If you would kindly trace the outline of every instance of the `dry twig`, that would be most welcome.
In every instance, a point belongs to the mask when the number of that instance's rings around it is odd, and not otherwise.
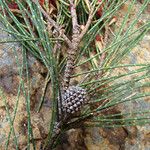
[[[80,42],[87,31],[89,27],[91,24],[93,18],[95,14],[92,12],[94,12],[94,8],[92,7],[89,15],[88,20],[84,28],[79,36],[79,40]]]
[[[52,26],[54,26],[54,27],[60,34],[60,35],[65,41],[68,45],[70,48],[72,44],[71,43],[71,42],[65,34],[64,34],[62,29],[61,26],[58,25],[47,13],[38,3],[38,6],[43,15],[44,15]],[[32,0],[33,2],[33,3],[37,4],[37,1],[36,0]]]

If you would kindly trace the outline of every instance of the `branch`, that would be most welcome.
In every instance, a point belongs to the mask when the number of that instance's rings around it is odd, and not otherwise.
[[[46,145],[45,146],[43,150],[49,150],[53,149],[53,145],[54,146],[57,139],[61,133],[61,127],[63,124],[63,123],[61,120],[59,123],[54,126],[57,126],[54,132],[54,135],[52,137],[50,142]]]
[[[85,26],[85,27],[81,33],[79,33],[79,26],[77,20],[77,15],[74,3],[73,4],[73,0],[70,0],[71,11],[72,23],[73,27],[72,44],[72,48],[71,46],[68,50],[68,54],[67,63],[64,75],[64,87],[65,89],[68,88],[70,80],[70,76],[71,77],[74,66],[74,63],[78,48],[80,42],[87,31],[89,27],[91,24],[93,17],[96,14],[92,13],[94,12],[94,7],[92,7],[90,12],[88,20]]]
[[[76,40],[74,38],[77,38],[77,36],[79,33],[79,27],[77,19],[77,16],[75,4],[74,5],[73,0],[70,0],[70,5],[71,13],[70,11],[72,19],[73,32],[73,39],[71,40]]]
[[[32,2],[36,4],[37,5],[38,5],[39,8],[42,13],[47,19],[49,22],[56,30],[57,31],[61,34],[60,35],[65,41],[68,45],[69,46],[71,46],[72,45],[70,40],[68,38],[63,32],[60,26],[52,19],[42,7],[38,4],[37,3],[37,1],[36,0],[32,0]]]
[[[62,132],[62,130],[63,124],[64,126],[66,122],[67,124],[67,117],[62,118],[59,122],[55,122],[57,123],[55,124],[53,134],[50,142],[48,144],[47,142],[47,146],[46,144],[44,150],[50,150],[55,146],[56,142],[61,134]]]
[[[70,78],[72,74],[74,67],[74,63],[78,48],[80,42],[78,36],[79,38],[79,27],[77,19],[77,15],[75,5],[73,2],[73,0],[70,0],[70,11],[72,19],[72,27],[73,25],[72,30],[73,30],[72,33],[73,31],[72,39],[72,43],[71,47],[68,48],[67,53],[68,53],[67,62],[64,74],[64,89],[67,89],[69,86]]]
[[[94,11],[94,7],[92,7],[89,15],[88,20],[84,28],[78,38],[79,38],[79,41],[81,41],[81,40],[87,31],[89,27],[91,24],[93,18],[95,14],[93,13]]]

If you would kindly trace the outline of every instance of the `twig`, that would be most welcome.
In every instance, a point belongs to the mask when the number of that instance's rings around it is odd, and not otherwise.
[[[43,149],[46,150],[52,149],[56,142],[58,138],[61,134],[62,130],[62,128],[64,128],[68,130],[72,128],[77,128],[81,127],[80,125],[85,121],[89,119],[93,116],[93,113],[91,113],[83,117],[81,117],[74,121],[70,122],[67,123],[68,120],[71,120],[66,117],[57,124],[57,128],[56,132],[52,137],[52,139],[51,142]],[[65,125],[64,127],[64,123],[66,123]]]
[[[38,5],[39,8],[42,13],[47,19],[52,26],[54,26],[54,27],[60,34],[60,35],[65,41],[68,45],[70,48],[72,44],[71,42],[68,38],[63,32],[62,28],[52,19],[42,7],[38,4],[37,3],[37,1],[36,0],[32,0],[32,2],[36,4],[37,5]]]
[[[95,14],[92,12],[94,12],[94,8],[92,7],[89,15],[88,20],[84,28],[78,38],[79,38],[79,40],[80,42],[87,31],[89,27],[91,24],[93,18]]]
[[[18,9],[11,9],[9,10],[13,13],[21,14],[21,11]]]
[[[48,150],[52,149],[55,144],[55,143],[57,140],[57,139],[61,133],[61,129],[63,125],[63,124],[67,122],[67,118],[65,116],[63,119],[58,122],[55,126],[55,130],[53,135],[52,136],[51,140],[48,144],[48,145],[45,146],[44,150]]]
[[[64,74],[64,89],[67,89],[69,85],[70,79],[71,74],[72,76],[72,72],[74,67],[74,63],[78,48],[78,46],[80,42],[78,36],[79,38],[79,32],[80,34],[79,27],[77,19],[77,15],[75,5],[73,2],[73,0],[70,0],[70,11],[72,19],[73,32],[72,39],[72,43],[71,47],[69,47],[67,51],[68,55],[67,58],[67,62]]]
[[[54,145],[57,138],[61,133],[61,130],[56,131],[59,132],[54,134],[56,135],[52,136],[50,143],[47,143],[49,144],[45,146],[43,150],[51,150],[53,148],[53,144]],[[59,127],[61,126],[60,124]]]
[[[104,48],[106,48],[106,45],[108,41],[109,31],[109,26],[107,25],[105,25],[105,29],[104,42]]]
[[[90,12],[89,17],[84,29],[83,29],[81,33],[80,34],[79,27],[77,19],[77,15],[75,6],[73,2],[73,0],[70,0],[71,11],[72,23],[73,28],[72,43],[72,47],[69,47],[68,52],[67,64],[66,67],[64,75],[64,87],[65,89],[68,88],[70,80],[70,75],[71,77],[74,66],[75,59],[78,48],[78,46],[83,37],[87,31],[92,21],[94,15],[93,11],[94,13],[94,7],[92,7]]]
[[[74,39],[75,37],[74,36],[77,36],[79,33],[79,27],[77,19],[77,15],[75,5],[73,2],[73,0],[70,0],[70,5],[71,9],[70,7],[71,11],[70,9],[72,20],[73,32],[73,40],[76,40]]]

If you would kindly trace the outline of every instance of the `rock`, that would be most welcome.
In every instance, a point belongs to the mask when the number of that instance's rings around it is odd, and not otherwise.
[[[14,111],[18,100],[18,105],[14,122],[14,128],[16,136],[18,140],[19,149],[26,149],[27,145],[28,127],[28,115],[26,109],[26,100],[22,91],[18,97],[18,88],[20,83],[19,68],[16,62],[15,51],[16,50],[20,66],[22,63],[23,59],[20,44],[15,42],[15,43],[12,42],[8,43],[1,43],[0,46],[0,89],[5,97],[6,99],[6,105],[4,100],[0,94],[0,150],[4,150],[5,145],[10,131],[10,125],[7,112],[5,106],[7,106],[11,119],[14,117]],[[46,68],[39,62],[30,54],[28,54],[28,58],[30,77],[31,91],[30,89],[31,103],[31,121],[33,129],[33,135],[35,139],[38,150],[41,142],[41,140],[46,138],[48,132],[49,126],[49,121],[51,117],[51,112],[49,107],[43,107],[40,113],[36,113],[35,111],[39,102],[40,98],[42,94],[42,89],[44,85],[45,76],[47,72]],[[13,37],[0,29],[0,41],[2,40],[9,39],[13,40]],[[14,137],[11,132],[8,149],[15,150],[16,146],[14,143]],[[47,102],[49,100],[50,92],[46,93]],[[24,86],[27,87],[27,83],[25,79],[24,82]],[[22,80],[24,77],[25,69],[23,69],[23,73]],[[5,27],[0,22],[0,27]],[[31,148],[32,150],[32,145]]]

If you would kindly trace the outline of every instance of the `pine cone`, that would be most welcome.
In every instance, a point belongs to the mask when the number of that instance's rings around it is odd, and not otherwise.
[[[87,103],[87,101],[86,90],[80,87],[76,86],[72,86],[70,87],[63,93],[62,98],[62,107],[63,113],[68,114],[66,115],[70,114],[74,114],[76,112],[80,111],[82,106]]]

